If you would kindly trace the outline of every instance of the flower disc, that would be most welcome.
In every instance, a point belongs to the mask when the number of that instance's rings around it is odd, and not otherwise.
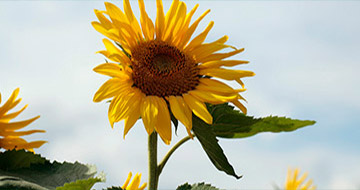
[[[135,86],[141,90],[145,95],[153,95],[161,97],[170,96],[178,96],[196,88],[199,82],[199,70],[194,60],[173,46],[161,41],[153,40],[154,41],[140,43],[132,52],[132,63],[133,71],[132,75]]]

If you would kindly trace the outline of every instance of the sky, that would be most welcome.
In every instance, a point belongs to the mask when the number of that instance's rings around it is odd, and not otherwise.
[[[283,187],[288,167],[298,167],[312,178],[318,189],[360,189],[360,130],[357,123],[360,110],[360,89],[356,87],[360,82],[359,76],[360,22],[360,2],[353,1],[186,1],[188,9],[192,8],[196,2],[200,4],[196,17],[207,9],[211,9],[211,13],[203,20],[196,32],[201,32],[211,20],[215,24],[206,41],[213,41],[224,35],[229,35],[228,44],[245,48],[245,52],[233,57],[242,60],[249,60],[250,64],[234,68],[255,71],[256,76],[244,80],[247,90],[243,95],[247,100],[248,115],[263,117],[271,115],[284,116],[299,119],[316,120],[317,124],[289,133],[266,133],[243,139],[220,139],[220,143],[235,171],[244,177],[239,180],[216,170],[207,157],[197,140],[190,141],[176,151],[167,164],[160,177],[159,189],[173,189],[183,183],[207,182],[224,189],[274,189],[274,185]],[[123,140],[123,122],[117,123],[112,130],[107,119],[107,102],[96,103],[92,102],[93,95],[107,77],[99,75],[92,71],[95,66],[104,62],[104,57],[94,52],[104,49],[102,42],[103,36],[95,31],[89,23],[96,20],[93,9],[105,10],[103,1],[0,1],[0,91],[4,102],[15,88],[20,87],[21,105],[30,104],[17,120],[21,120],[40,115],[42,116],[26,129],[46,129],[46,134],[36,134],[26,137],[27,140],[45,140],[49,142],[35,151],[52,160],[87,163],[96,165],[98,169],[106,174],[107,182],[93,186],[98,189],[115,185],[123,185],[129,171],[142,173],[142,181],[147,182],[147,134],[140,119]],[[156,14],[155,1],[147,1],[146,6],[149,15],[153,20]],[[177,136],[173,134],[172,145],[186,135],[185,128],[180,125]],[[171,148],[159,141],[159,160]],[[132,1],[133,10],[138,16],[137,2]],[[165,0],[164,5],[167,11],[171,2]],[[122,2],[114,2],[121,8]],[[235,87],[236,83],[228,83]]]

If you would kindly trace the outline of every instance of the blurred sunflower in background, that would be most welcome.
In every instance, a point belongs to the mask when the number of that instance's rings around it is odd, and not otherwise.
[[[35,133],[44,133],[46,130],[37,130],[19,131],[15,131],[26,127],[41,116],[37,116],[33,118],[26,120],[15,122],[9,122],[13,119],[19,115],[23,111],[26,109],[27,105],[18,111],[12,113],[8,113],[10,110],[20,103],[21,99],[16,99],[19,92],[19,87],[13,91],[10,97],[0,108],[0,147],[8,150],[13,149],[19,150],[20,149],[25,149],[33,152],[33,148],[38,148],[43,145],[47,141],[38,141],[28,142],[20,136],[29,135]],[[1,93],[0,95],[0,104],[1,102]]]
[[[246,109],[240,101],[245,99],[238,93],[245,91],[241,78],[254,76],[254,72],[241,70],[233,70],[224,68],[248,63],[248,61],[236,60],[223,60],[240,53],[245,49],[238,49],[224,43],[229,39],[226,35],[213,42],[205,43],[205,39],[214,24],[212,20],[201,33],[192,38],[195,30],[200,22],[211,10],[205,11],[201,16],[191,23],[192,18],[198,6],[197,4],[189,13],[185,3],[177,0],[173,1],[170,8],[165,15],[161,0],[156,0],[157,10],[155,25],[146,12],[143,0],[138,1],[141,15],[139,23],[132,11],[129,0],[123,0],[124,12],[113,4],[105,2],[106,11],[94,10],[99,22],[92,22],[93,28],[113,41],[106,39],[102,40],[107,49],[99,52],[115,63],[105,63],[96,67],[93,71],[112,77],[99,88],[94,97],[94,101],[99,102],[105,99],[112,98],[108,111],[108,115],[112,128],[114,123],[125,119],[124,137],[139,118],[140,116],[149,135],[155,130],[166,144],[170,144],[171,138],[171,127],[170,114],[183,123],[189,134],[192,127],[192,113],[208,124],[212,124],[212,117],[206,107],[205,103],[218,104],[230,102],[237,106],[242,112],[246,113]],[[237,81],[242,87],[237,90],[214,78]],[[231,50],[225,53],[217,52],[229,47]]]
[[[305,183],[305,181],[307,177],[308,174],[306,173],[299,177],[299,169],[291,170],[293,169],[288,169],[287,181],[286,182],[285,186],[285,190],[315,190],[316,188],[317,187],[312,185],[312,181],[311,179],[309,180]]]
[[[132,181],[130,182],[132,175],[132,173],[130,172],[127,179],[122,187],[122,189],[127,190],[144,190],[147,185],[147,183],[144,183],[144,184],[140,186],[141,176],[141,174],[137,173],[134,177]]]

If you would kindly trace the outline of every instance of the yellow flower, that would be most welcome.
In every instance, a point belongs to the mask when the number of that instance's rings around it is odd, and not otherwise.
[[[128,177],[126,181],[122,187],[122,189],[127,190],[141,190],[145,189],[145,188],[147,185],[147,183],[145,183],[140,187],[139,188],[141,178],[141,174],[137,173],[131,182],[130,184],[130,182],[132,175],[131,171],[128,175]]]
[[[46,132],[43,130],[15,131],[23,128],[31,123],[40,117],[39,115],[35,117],[27,120],[15,122],[9,122],[13,119],[19,115],[27,106],[26,104],[21,110],[11,113],[6,113],[13,108],[19,103],[20,103],[21,99],[16,99],[19,92],[19,88],[17,88],[12,94],[8,100],[0,108],[0,136],[4,137],[0,139],[0,148],[9,149],[26,149],[33,152],[33,148],[38,148],[47,141],[38,141],[28,142],[20,137],[21,136],[27,135],[40,132]],[[0,104],[1,102],[1,93],[0,95]]]
[[[285,188],[285,190],[315,190],[316,188],[317,187],[312,185],[312,181],[311,179],[309,180],[304,184],[303,184],[305,181],[307,177],[307,173],[306,173],[298,179],[299,170],[297,169],[293,170],[289,169],[288,171],[287,180]]]
[[[239,93],[245,91],[243,82],[239,79],[245,77],[254,76],[254,72],[241,70],[232,70],[224,68],[247,63],[249,61],[233,60],[223,60],[244,51],[224,43],[229,39],[226,35],[211,43],[204,43],[206,36],[214,25],[213,21],[197,36],[190,40],[199,23],[211,10],[206,11],[197,19],[190,24],[193,15],[198,7],[197,5],[187,13],[186,3],[174,0],[168,12],[164,14],[162,0],[157,0],[157,13],[155,25],[146,12],[143,0],[138,0],[140,11],[140,25],[134,15],[128,0],[124,0],[124,12],[113,4],[105,2],[106,11],[94,10],[99,22],[92,22],[93,28],[115,42],[116,46],[107,39],[102,40],[107,49],[99,52],[115,63],[105,63],[93,68],[95,72],[113,77],[101,86],[94,96],[94,101],[99,102],[105,99],[112,98],[108,113],[109,120],[112,127],[115,122],[125,120],[124,137],[140,116],[149,135],[155,130],[167,145],[171,140],[171,131],[170,112],[184,125],[189,133],[192,128],[192,113],[210,125],[213,121],[211,115],[207,110],[205,103],[217,104],[231,102],[239,108],[242,112],[246,113],[246,108],[238,100],[245,100]],[[235,80],[243,87],[239,89],[234,89],[213,77],[230,81]],[[217,52],[226,48],[231,48],[230,52]]]

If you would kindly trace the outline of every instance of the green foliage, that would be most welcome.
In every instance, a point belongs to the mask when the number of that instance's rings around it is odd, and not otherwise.
[[[88,179],[78,180],[75,182],[67,183],[63,186],[61,187],[57,187],[56,190],[89,190],[93,187],[95,183],[99,182],[103,182],[104,180],[100,178],[90,178]]]
[[[49,189],[45,188],[33,183],[25,181],[17,177],[5,176],[0,176],[0,190],[47,190]]]
[[[22,150],[16,151],[15,149],[13,150],[7,151],[0,154],[0,170],[6,170],[4,171],[11,170],[15,170],[21,168],[29,168],[31,164],[44,164],[46,160],[45,158],[40,157],[40,155],[33,154],[33,153]]]
[[[315,121],[305,120],[298,120],[289,118],[272,116],[261,118],[256,118],[242,114],[231,106],[227,104],[211,105],[207,103],[207,108],[213,118],[213,124],[209,125],[194,115],[193,116],[193,127],[192,129],[195,135],[198,139],[209,158],[217,169],[237,178],[238,179],[242,177],[236,174],[233,168],[227,159],[225,154],[220,146],[216,137],[229,138],[242,138],[249,137],[262,132],[290,132],[302,127],[315,124]]]
[[[37,154],[23,150],[16,151],[16,150],[0,152],[0,189],[5,189],[9,187],[13,187],[10,189],[37,189],[35,190],[54,189],[57,187],[62,186],[66,183],[70,183],[76,181],[76,180],[92,178],[96,172],[96,166],[84,165],[77,162],[73,163],[69,163],[65,162],[61,163],[54,161],[53,163]]]
[[[186,183],[184,184],[183,184],[179,186],[178,186],[176,190],[191,190],[192,186],[190,184]]]
[[[126,190],[121,188],[122,187],[118,187],[112,186],[114,187],[110,187],[106,189],[102,189],[105,190]]]
[[[186,182],[185,184],[178,186],[176,190],[219,190],[218,188],[214,187],[209,184],[202,183],[198,183],[196,184],[190,185],[187,183]]]
[[[283,117],[271,116],[263,118],[255,118],[251,116],[247,116],[234,109],[235,108],[227,104],[221,104],[219,105],[208,105],[208,109],[213,117],[213,123],[211,126],[216,136],[224,138],[242,138],[249,137],[262,132],[288,132],[296,130],[296,129],[315,124],[315,121],[305,120],[300,120]]]
[[[233,176],[238,179],[242,177],[240,176],[239,176],[235,173],[234,169],[229,162],[226,157],[222,149],[218,143],[218,141],[215,134],[212,130],[211,127],[206,124],[200,119],[194,116],[193,119],[193,127],[192,129],[195,135],[201,144],[204,150],[208,156],[211,161],[218,170],[223,171],[229,175]]]
[[[175,129],[175,133],[177,134],[178,125],[178,121],[175,117],[171,111],[170,107],[169,109],[170,115],[171,120],[174,125]]]

